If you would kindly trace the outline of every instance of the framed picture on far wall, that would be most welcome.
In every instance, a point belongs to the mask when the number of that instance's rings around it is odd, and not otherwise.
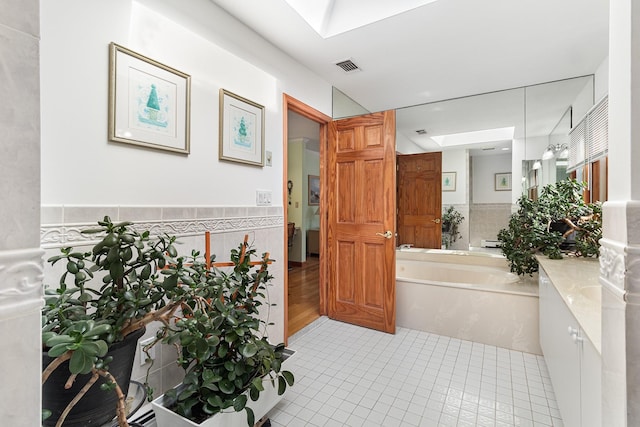
[[[308,175],[308,203],[310,206],[319,205],[320,199],[320,177],[315,175]]]
[[[510,191],[512,188],[512,184],[511,180],[512,174],[510,173],[495,173],[495,191]]]
[[[112,42],[109,47],[110,55],[109,103],[108,138],[112,141],[185,154],[189,154],[190,144],[190,76]]]
[[[219,159],[258,166],[264,166],[264,106],[232,93],[224,89],[220,89]]]
[[[450,191],[448,192],[456,191],[456,172],[443,172],[442,175],[442,191]]]

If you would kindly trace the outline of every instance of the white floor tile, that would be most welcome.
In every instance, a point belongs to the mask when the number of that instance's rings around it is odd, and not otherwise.
[[[400,328],[392,335],[323,318],[290,339],[290,347],[296,350],[296,384],[287,396],[269,415],[274,427],[330,426],[424,426],[428,427],[467,426],[563,426],[545,363],[543,357],[428,333]]]

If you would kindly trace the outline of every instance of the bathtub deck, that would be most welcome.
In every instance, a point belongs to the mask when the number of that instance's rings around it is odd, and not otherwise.
[[[396,321],[398,326],[481,343],[534,354],[542,354],[539,342],[539,320],[537,274],[532,277],[526,276],[513,283],[489,284],[478,284],[438,282],[406,277],[396,277]],[[398,260],[435,262],[463,270],[489,266],[508,272],[506,260],[499,256],[454,253],[420,252],[417,250],[397,252]]]

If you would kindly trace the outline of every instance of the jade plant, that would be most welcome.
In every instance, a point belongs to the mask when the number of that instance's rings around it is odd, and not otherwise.
[[[42,310],[42,340],[43,348],[53,360],[44,368],[42,380],[43,386],[55,370],[68,365],[69,385],[73,384],[80,375],[90,375],[89,380],[79,393],[58,416],[56,425],[62,425],[69,413],[88,390],[101,378],[106,379],[101,388],[111,390],[118,396],[116,412],[120,426],[127,426],[123,388],[109,372],[109,365],[112,359],[106,354],[112,345],[122,341],[129,335],[145,327],[150,322],[170,317],[180,306],[187,295],[178,286],[179,273],[161,274],[161,270],[167,265],[172,256],[176,256],[175,237],[165,236],[151,237],[148,231],[138,233],[129,222],[113,223],[109,217],[105,217],[96,228],[84,230],[83,234],[96,236],[97,242],[89,252],[77,251],[70,247],[61,248],[61,253],[48,259],[52,266],[63,262],[64,268],[57,287],[46,287],[45,292],[45,304]],[[43,418],[50,417],[51,411],[47,408],[43,408]]]
[[[163,342],[174,345],[178,352],[178,363],[186,372],[181,386],[166,393],[175,402],[169,409],[197,423],[222,411],[246,411],[248,425],[253,426],[256,420],[249,400],[255,401],[264,389],[263,381],[271,381],[278,389],[278,395],[285,392],[287,385],[293,385],[294,379],[292,372],[281,370],[284,345],[271,346],[264,334],[267,323],[259,317],[259,308],[266,300],[267,287],[272,278],[268,271],[268,255],[264,253],[258,269],[251,273],[251,258],[257,252],[243,244],[231,252],[232,270],[208,269],[196,251],[189,260],[179,260],[177,269],[186,262],[192,278],[199,282],[197,295],[182,307],[183,316],[165,325],[157,334]]]
[[[460,212],[455,209],[453,205],[449,205],[443,212],[441,220],[442,222],[442,242],[447,249],[458,239],[462,237],[462,235],[459,231],[459,227],[464,218]]]
[[[57,369],[67,369],[69,387],[79,378],[88,381],[58,416],[56,426],[62,426],[68,414],[94,384],[102,382],[101,388],[117,395],[115,414],[120,427],[127,427],[124,388],[110,372],[109,366],[112,362],[111,347],[156,321],[167,327],[175,324],[173,331],[179,332],[179,340],[184,342],[181,364],[186,368],[192,355],[201,363],[207,363],[206,358],[228,356],[223,366],[242,377],[259,361],[263,370],[256,373],[279,371],[281,346],[265,349],[266,338],[253,339],[259,321],[254,317],[261,303],[255,297],[261,295],[270,276],[266,268],[266,257],[259,273],[249,272],[248,256],[241,259],[232,252],[234,271],[227,275],[205,268],[210,264],[200,260],[198,252],[192,252],[189,263],[185,257],[178,256],[175,236],[151,236],[149,231],[138,232],[131,222],[114,223],[106,216],[95,228],[84,230],[84,234],[96,236],[97,243],[87,253],[66,247],[47,261],[53,265],[64,263],[64,270],[57,286],[45,289],[45,303],[42,313],[42,344],[52,361],[43,367],[43,385]],[[213,366],[208,365],[202,374],[210,388],[217,388],[225,392],[230,390],[226,381],[214,386]],[[293,379],[290,374],[277,373],[291,383]],[[202,351],[202,336],[206,337],[207,351]],[[256,289],[245,287],[249,281],[257,284]],[[238,302],[234,308],[224,298]],[[237,410],[241,405],[239,400],[232,404]],[[180,321],[180,312],[186,313],[187,317]],[[43,416],[51,415],[50,411],[44,408]],[[192,374],[187,376],[187,383],[194,378]],[[241,385],[233,379],[233,387]]]
[[[535,273],[538,269],[538,263],[535,256],[540,253],[552,259],[561,259],[564,252],[583,257],[599,256],[599,241],[602,236],[602,208],[600,203],[585,203],[582,196],[585,184],[569,179],[545,186],[537,200],[532,200],[523,195],[518,201],[519,208],[510,218],[508,227],[500,231],[498,235],[502,251],[509,263],[511,271],[520,275]]]

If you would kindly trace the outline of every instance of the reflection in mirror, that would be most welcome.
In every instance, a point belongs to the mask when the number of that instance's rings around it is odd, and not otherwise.
[[[545,186],[567,177],[566,162],[568,155],[569,131],[589,110],[594,104],[594,77],[590,75],[571,79],[552,82],[531,86],[525,88],[526,104],[526,153],[522,165],[522,194],[527,195],[533,199],[537,198],[541,189]]]
[[[457,179],[455,191],[442,191],[442,209],[452,205],[466,218],[460,229],[463,237],[454,243],[453,250],[496,246],[498,231],[506,226],[514,205],[523,193],[535,198],[539,187],[567,176],[564,148],[568,132],[575,121],[583,116],[593,104],[593,75],[566,80],[442,101],[399,109],[396,116],[397,126],[396,142],[398,154],[442,152],[442,173],[455,172]],[[497,178],[511,177],[507,185],[498,185]]]
[[[370,112],[338,89],[334,87],[332,89],[332,115],[333,119],[337,119],[360,115],[368,114]]]
[[[396,141],[397,151],[403,154],[442,151],[442,172],[456,172],[457,182],[455,191],[442,191],[442,209],[452,205],[466,219],[459,227],[462,237],[453,244],[452,249],[466,249],[470,247],[495,246],[498,232],[508,220],[511,210],[512,197],[509,188],[513,187],[513,180],[506,186],[496,186],[496,174],[502,177],[508,177],[513,168],[512,152],[521,152],[525,136],[524,109],[525,105],[524,88],[518,88],[410,107],[398,110],[396,115],[397,127]],[[522,156],[518,155],[518,168]]]

